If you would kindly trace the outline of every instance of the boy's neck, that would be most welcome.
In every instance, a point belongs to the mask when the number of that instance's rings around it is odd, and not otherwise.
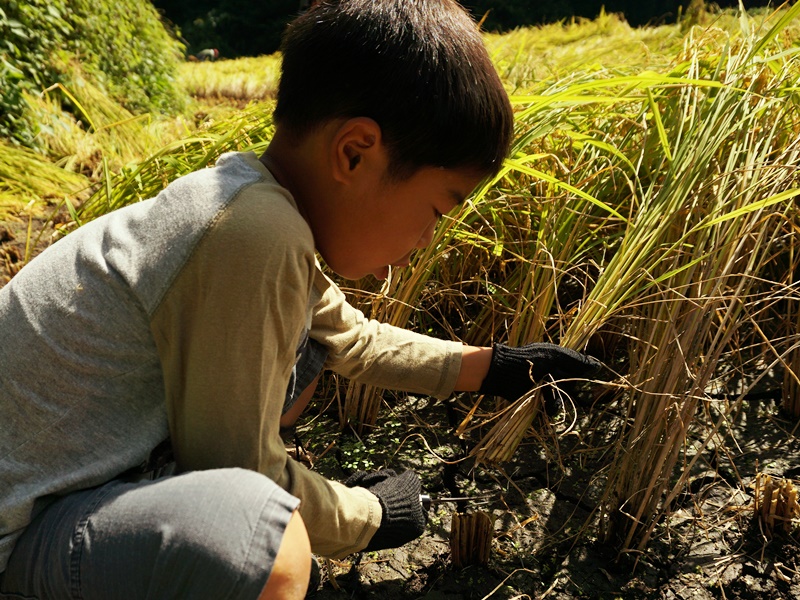
[[[295,140],[291,140],[278,129],[268,147],[259,159],[262,163],[271,173],[278,183],[292,194],[299,211],[303,217],[307,218],[305,207],[305,200],[309,194],[301,172],[306,171],[306,159],[310,149],[305,148],[306,144],[299,143]]]

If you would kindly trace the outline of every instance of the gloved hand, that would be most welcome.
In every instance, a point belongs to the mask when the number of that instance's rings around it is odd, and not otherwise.
[[[519,347],[510,347],[497,342],[494,346],[489,370],[479,390],[480,393],[501,396],[510,400],[516,400],[531,390],[535,383],[540,382],[549,374],[555,380],[586,377],[599,370],[603,363],[589,356],[551,343],[534,343]],[[551,407],[546,411],[551,415]]]
[[[364,550],[369,551],[398,547],[420,536],[424,533],[427,516],[423,508],[420,497],[421,491],[420,479],[414,471],[408,470],[400,475],[390,469],[372,472],[357,471],[344,482],[347,487],[362,487],[370,491],[379,499],[382,509],[381,525]]]

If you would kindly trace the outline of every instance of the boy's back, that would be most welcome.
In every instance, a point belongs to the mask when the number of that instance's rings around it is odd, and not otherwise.
[[[176,278],[187,261],[200,259],[196,253],[201,242],[243,190],[254,185],[264,201],[270,203],[269,225],[276,229],[260,231],[278,241],[285,235],[313,261],[313,247],[310,232],[292,205],[288,194],[273,181],[254,155],[230,155],[221,159],[217,168],[201,171],[175,181],[159,197],[104,216],[54,244],[23,270],[0,293],[0,411],[4,422],[0,437],[0,570],[10,549],[10,535],[27,524],[34,500],[40,510],[50,495],[95,486],[143,463],[153,448],[169,436],[162,364],[151,326],[171,319],[158,313],[159,306],[176,284]],[[276,254],[252,262],[252,273],[269,272]],[[207,262],[222,270],[230,269],[227,256],[220,255]],[[199,280],[190,293],[202,296],[206,282]],[[243,248],[231,247],[230,254],[240,254]],[[214,280],[214,272],[207,272],[208,282]],[[230,289],[231,295],[247,291]],[[186,304],[185,312],[197,308]]]

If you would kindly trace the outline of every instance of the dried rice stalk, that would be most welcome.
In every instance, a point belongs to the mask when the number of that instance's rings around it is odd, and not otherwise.
[[[789,354],[791,355],[785,366],[783,389],[783,397],[782,408],[789,414],[800,419],[800,346]],[[800,328],[797,333],[800,334]]]
[[[790,332],[794,334],[794,347],[790,350],[784,366],[783,397],[782,407],[789,414],[800,419],[800,298],[795,296],[790,302],[787,314],[787,321]],[[798,248],[792,247],[792,254],[793,260],[789,273],[799,273],[798,266]],[[795,288],[797,294],[798,281],[788,281],[788,288]],[[795,244],[800,222],[794,228],[794,235],[793,242]]]
[[[475,457],[478,463],[493,465],[501,465],[511,459],[525,436],[529,433],[529,429],[537,415],[541,414],[543,410],[543,401],[540,387],[535,389],[517,400],[500,415],[497,422],[472,451],[470,455]]]
[[[467,514],[453,513],[450,539],[451,549],[451,559],[455,568],[462,568],[470,565],[487,566],[491,551],[491,543],[493,535],[493,521],[486,512],[476,512]]]
[[[798,490],[790,480],[784,479],[775,479],[766,473],[757,473],[755,487],[754,516],[758,519],[766,536],[771,539],[776,531],[785,533],[789,533],[800,524],[800,504],[798,504]]]
[[[348,422],[355,427],[356,431],[360,434],[374,426],[377,420],[382,398],[381,393],[381,389],[373,386],[358,383],[353,381],[348,386],[345,401],[345,417]]]

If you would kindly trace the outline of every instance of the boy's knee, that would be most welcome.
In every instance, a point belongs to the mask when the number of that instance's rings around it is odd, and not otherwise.
[[[309,584],[311,565],[311,548],[306,528],[299,512],[295,510],[287,525],[267,583],[260,596],[261,599],[273,598],[298,599],[304,598]]]

